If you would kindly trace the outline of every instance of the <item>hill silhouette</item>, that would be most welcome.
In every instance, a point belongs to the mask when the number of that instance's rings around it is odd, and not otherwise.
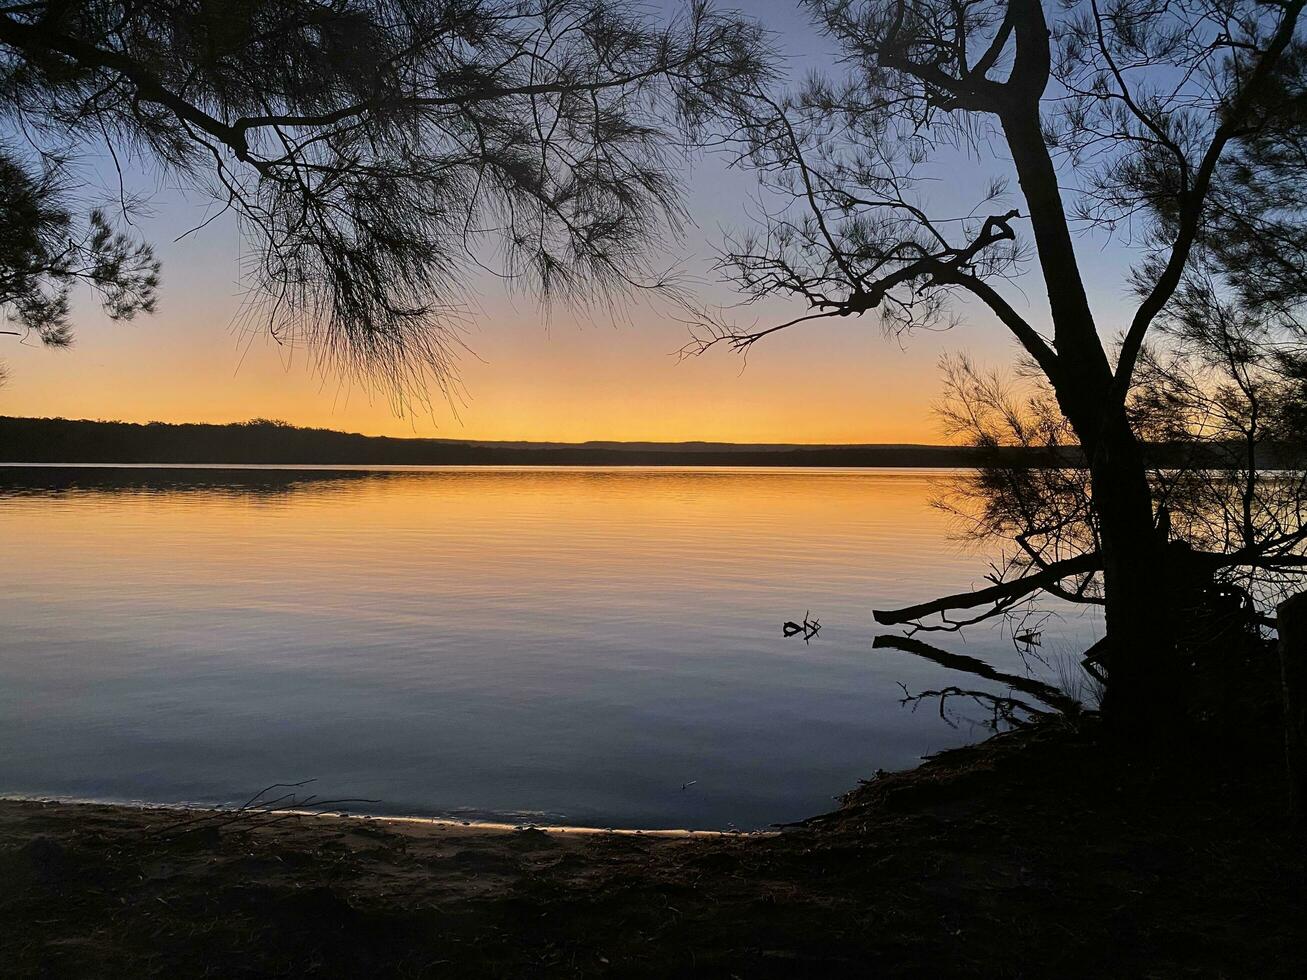
[[[980,462],[978,451],[967,447],[923,445],[824,445],[622,442],[600,441],[580,443],[509,442],[368,436],[325,429],[296,427],[280,421],[262,419],[226,424],[137,423],[0,416],[0,463],[100,463],[364,465],[667,465],[910,467],[966,467]],[[1015,449],[1013,454],[1034,466],[1050,461]]]

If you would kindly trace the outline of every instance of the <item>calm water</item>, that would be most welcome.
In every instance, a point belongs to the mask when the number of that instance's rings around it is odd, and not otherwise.
[[[972,723],[950,728],[932,707],[903,708],[899,683],[920,691],[960,679],[901,652],[872,651],[872,607],[922,600],[978,583],[985,561],[951,540],[945,518],[927,505],[937,474],[909,471],[499,470],[320,471],[0,468],[0,793],[170,802],[239,800],[267,783],[314,777],[320,794],[379,799],[356,810],[619,826],[757,827],[822,812],[859,779],[984,734]],[[1045,626],[1044,655],[1070,655],[1097,635],[1097,622],[1073,612]],[[1010,633],[986,629],[940,643],[1021,670]],[[824,627],[812,644],[781,637],[781,621],[801,618],[808,608]]]

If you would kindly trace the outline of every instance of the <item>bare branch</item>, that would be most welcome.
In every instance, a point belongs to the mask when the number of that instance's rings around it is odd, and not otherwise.
[[[874,619],[883,625],[895,625],[912,622],[933,614],[955,609],[972,608],[1001,601],[1010,602],[1068,578],[1101,569],[1103,560],[1096,554],[1088,554],[1052,563],[1040,571],[1009,582],[1001,582],[980,590],[952,595],[895,610],[874,610]]]

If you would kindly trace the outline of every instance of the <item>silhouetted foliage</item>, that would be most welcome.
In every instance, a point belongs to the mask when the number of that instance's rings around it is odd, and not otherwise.
[[[1018,445],[1083,446],[1088,470],[1023,472],[1015,485],[995,470],[979,486],[989,509],[981,526],[1017,540],[1016,566],[996,571],[991,588],[877,615],[886,624],[988,603],[1007,605],[1040,590],[1105,603],[1110,667],[1104,710],[1126,728],[1165,723],[1174,703],[1176,654],[1170,598],[1193,567],[1158,530],[1160,514],[1179,500],[1180,484],[1151,482],[1144,444],[1156,424],[1191,444],[1234,445],[1249,459],[1244,423],[1196,425],[1196,415],[1221,403],[1242,413],[1273,374],[1290,387],[1301,382],[1301,358],[1288,356],[1285,339],[1301,337],[1299,313],[1307,284],[1307,137],[1301,0],[1187,0],[1159,5],[1137,0],[1071,0],[1046,12],[1039,0],[808,0],[818,27],[838,45],[847,73],[814,78],[788,95],[757,88],[728,140],[769,191],[757,227],[728,241],[720,265],[752,301],[793,296],[807,307],[801,315],[772,326],[741,327],[718,311],[698,309],[691,354],[722,343],[744,351],[767,335],[804,322],[877,313],[893,333],[951,325],[958,296],[991,314],[1010,332],[1043,381],[1033,400],[1013,407],[1000,385],[959,361],[950,377],[959,424],[981,445],[1002,439]],[[1072,224],[1120,236],[1138,252],[1131,282],[1139,300],[1114,350],[1104,343],[1088,294]],[[1300,538],[1295,486],[1256,479],[1259,493],[1287,494],[1292,507],[1263,506],[1252,532],[1258,554],[1293,552]],[[1190,509],[1172,527],[1195,538],[1190,548],[1221,547],[1212,564],[1248,567],[1248,527],[1212,538],[1219,515]],[[1227,369],[1210,319],[1218,306],[1248,322],[1223,335],[1258,345],[1260,361]],[[1049,303],[1046,325],[1028,317],[1008,298],[1009,285],[1037,269]],[[999,164],[997,149],[1010,158],[1015,185],[988,165],[969,181],[958,162],[964,153]],[[1238,504],[1238,477],[1214,486],[1203,506]],[[1192,387],[1172,390],[1183,375],[1195,371]],[[957,210],[943,210],[939,201],[963,196]],[[1191,468],[1188,499],[1200,502]]]
[[[551,297],[588,298],[658,281],[648,263],[664,232],[680,220],[673,152],[678,142],[733,101],[733,86],[763,75],[759,29],[694,0],[666,24],[654,23],[639,4],[606,0],[39,0],[0,5],[0,74],[8,211],[23,210],[2,260],[20,276],[30,266],[37,276],[9,300],[23,325],[58,343],[68,338],[63,283],[78,276],[97,282],[116,316],[152,307],[156,280],[149,251],[108,234],[102,214],[92,212],[84,252],[93,259],[46,257],[81,200],[58,176],[71,158],[98,149],[118,165],[130,157],[158,168],[167,179],[211,195],[218,211],[235,211],[247,241],[248,318],[285,343],[306,343],[323,364],[364,380],[384,379],[400,404],[450,380],[465,276],[497,255],[497,272]]]
[[[1275,341],[1248,321],[1238,322],[1214,309],[1199,322],[1162,324],[1165,353],[1146,346],[1127,408],[1135,431],[1166,452],[1145,453],[1162,538],[1174,552],[1172,560],[1202,562],[1208,582],[1233,589],[1266,610],[1285,597],[1307,566],[1307,530],[1302,522],[1307,501],[1307,441],[1300,421],[1307,397],[1298,345]],[[991,458],[975,470],[956,477],[935,503],[957,519],[965,537],[979,541],[1001,539],[1016,545],[990,574],[991,582],[1003,584],[1102,552],[1089,472],[1081,466],[1030,468],[1012,465],[1000,452],[1015,449],[1066,453],[1077,444],[1073,429],[1059,410],[1051,386],[1037,371],[982,372],[966,356],[944,358],[946,395],[938,410],[951,433]],[[1093,560],[1089,568],[1043,586],[1042,590],[1073,602],[1102,604],[1101,561]],[[1031,596],[1012,594],[963,622],[969,623],[1005,614]],[[1177,635],[1189,632],[1195,610],[1181,607],[1173,624]],[[958,621],[945,621],[940,628],[957,628]]]
[[[158,282],[158,265],[149,246],[135,242],[113,231],[103,212],[94,208],[81,223],[60,203],[68,191],[58,161],[49,161],[39,177],[28,173],[0,143],[0,313],[50,347],[67,347],[71,342],[68,295],[75,282],[89,283],[97,292],[107,315],[115,319],[130,319],[140,312],[154,312]]]

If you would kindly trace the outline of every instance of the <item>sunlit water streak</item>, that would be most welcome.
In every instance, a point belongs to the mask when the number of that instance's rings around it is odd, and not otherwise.
[[[951,539],[945,516],[927,506],[938,474],[921,471],[444,469],[389,471],[0,468],[0,793],[126,800],[218,802],[242,798],[268,782],[316,777],[316,792],[378,799],[368,811],[611,826],[751,828],[821,812],[857,780],[984,734],[966,721],[951,729],[932,707],[901,707],[901,683],[917,691],[960,679],[902,653],[872,650],[872,608],[916,601],[979,584],[986,562]],[[1023,666],[1009,633],[987,628],[940,642],[1016,672]],[[1068,657],[1099,634],[1097,618],[1070,611],[1045,627],[1043,654]],[[814,643],[781,637],[781,623],[810,609],[824,626]]]

